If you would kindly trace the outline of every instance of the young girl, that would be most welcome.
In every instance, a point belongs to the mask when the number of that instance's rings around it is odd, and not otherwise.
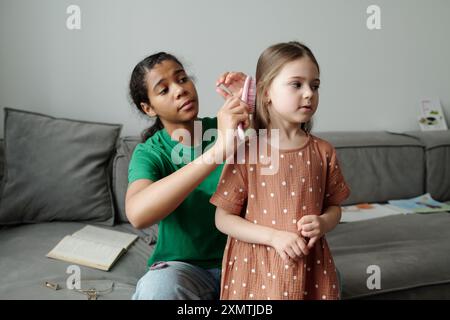
[[[260,163],[249,163],[248,146],[245,155],[245,162],[225,165],[216,191],[210,201],[216,207],[216,225],[219,230],[229,235],[222,263],[221,299],[339,299],[339,285],[333,260],[324,235],[338,224],[341,214],[340,203],[349,196],[349,190],[341,173],[335,150],[331,144],[310,133],[312,116],[316,111],[319,99],[319,66],[311,50],[297,41],[273,45],[264,51],[258,61],[256,75],[256,113],[254,126],[257,131],[261,129],[279,130],[279,144],[277,152],[278,157],[278,171],[272,175],[262,175],[260,170],[268,165]],[[265,155],[259,154],[258,159]]]
[[[227,152],[234,152],[233,148],[227,148],[229,141],[220,133],[214,145],[198,157],[194,151],[199,147],[204,151],[209,145],[210,141],[202,141],[202,135],[194,136],[194,121],[201,121],[203,132],[208,129],[218,127],[219,132],[236,129],[239,122],[248,120],[248,106],[236,98],[229,98],[219,111],[218,118],[198,118],[198,96],[194,85],[179,61],[172,55],[161,52],[146,58],[136,65],[132,73],[130,83],[130,94],[137,109],[144,114],[152,118],[156,118],[156,122],[143,136],[144,141],[135,148],[129,167],[129,184],[126,196],[126,213],[129,220],[136,228],[145,228],[158,222],[159,232],[156,247],[148,262],[149,270],[138,282],[134,299],[213,299],[218,298],[220,283],[220,266],[226,239],[215,227],[214,222],[215,207],[210,204],[209,200],[216,186],[223,166],[214,160],[227,158]],[[178,141],[172,138],[172,133],[178,129],[186,129],[194,139],[190,141]],[[188,157],[187,161],[173,161],[172,151],[176,149]],[[233,82],[233,74],[227,74],[226,78],[222,77],[219,82]]]

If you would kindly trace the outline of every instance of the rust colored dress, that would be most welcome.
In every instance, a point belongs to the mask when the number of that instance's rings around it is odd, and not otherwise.
[[[329,206],[334,205],[339,206],[349,195],[350,191],[341,172],[334,147],[326,141],[308,133],[306,141],[301,147],[289,150],[278,150],[278,170],[272,175],[262,175],[261,170],[276,162],[267,163],[270,148],[267,146],[266,161],[262,161],[265,153],[258,147],[258,161],[250,161],[248,153],[249,144],[246,142],[245,163],[241,160],[225,164],[217,189],[209,201],[214,205],[244,218],[253,223],[291,232],[297,232],[297,221],[305,215],[319,215]],[[318,241],[308,255],[291,266],[285,264],[274,248],[264,245],[248,243],[229,237],[226,245],[222,264],[221,299],[238,299],[242,300],[255,299],[293,300],[304,299],[339,299],[339,286],[334,263],[325,236]]]

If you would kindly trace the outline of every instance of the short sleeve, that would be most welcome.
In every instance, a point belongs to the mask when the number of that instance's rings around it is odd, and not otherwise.
[[[128,182],[131,183],[139,179],[148,179],[154,182],[162,178],[162,172],[160,163],[162,158],[154,151],[148,149],[144,144],[140,144],[136,146],[136,147],[132,155],[129,166],[128,173]]]
[[[220,178],[215,192],[211,198],[210,203],[227,211],[234,214],[239,215],[245,205],[247,198],[247,172],[244,164],[225,164]]]
[[[334,148],[332,148],[331,154],[327,154],[327,177],[326,186],[325,201],[324,208],[331,206],[340,206],[343,201],[348,198],[350,194],[350,190],[345,180],[340,167],[336,152]]]

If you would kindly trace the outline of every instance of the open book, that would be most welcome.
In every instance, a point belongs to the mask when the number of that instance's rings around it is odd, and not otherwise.
[[[90,226],[85,227],[71,235],[66,236],[45,256],[52,258],[103,270],[108,271],[111,267],[139,236],[131,234]]]

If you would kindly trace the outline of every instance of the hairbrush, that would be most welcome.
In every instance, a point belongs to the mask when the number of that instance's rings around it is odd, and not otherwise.
[[[250,108],[249,113],[249,120],[251,124],[253,120],[253,114],[255,111],[256,88],[256,84],[254,80],[251,76],[247,76],[245,82],[244,81],[243,92],[241,98],[241,100],[247,103]],[[238,133],[239,137],[243,140],[245,139],[245,133],[242,126],[242,122],[238,126]]]
[[[244,83],[242,90],[241,100],[247,104],[250,108],[249,113],[249,120],[251,124],[253,118],[253,114],[255,110],[256,90],[256,84],[254,80],[251,76],[247,76]],[[239,123],[238,128],[238,135],[241,140],[245,140],[245,134],[242,123]],[[219,87],[228,94],[233,96],[230,90],[224,85],[220,83]]]

